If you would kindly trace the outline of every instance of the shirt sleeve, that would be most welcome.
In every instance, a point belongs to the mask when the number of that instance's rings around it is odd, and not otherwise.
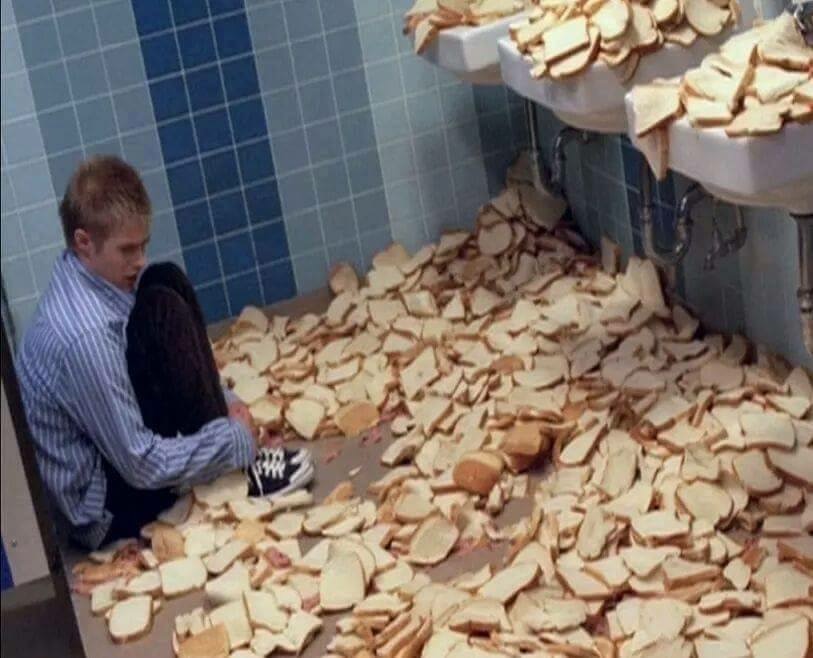
[[[240,399],[231,389],[226,386],[222,386],[224,397],[227,405],[231,405],[233,403],[242,401]]]
[[[190,485],[211,479],[225,472],[246,467],[253,461],[256,449],[254,439],[241,422],[227,418],[219,418],[203,426],[197,433],[180,437],[165,438],[151,431],[145,426],[128,374],[124,352],[111,335],[92,335],[77,340],[66,359],[61,389],[64,404],[73,418],[129,484],[138,488],[153,489],[182,484]]]

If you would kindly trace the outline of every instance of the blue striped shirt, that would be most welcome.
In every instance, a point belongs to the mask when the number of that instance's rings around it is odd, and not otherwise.
[[[56,262],[48,290],[43,294],[15,361],[25,409],[35,446],[40,473],[51,496],[72,527],[74,538],[90,548],[99,547],[110,526],[112,515],[105,507],[106,479],[102,460],[106,458],[132,487],[147,489],[194,484],[250,464],[255,450],[253,437],[240,422],[227,418],[215,419],[195,434],[175,440],[162,438],[145,427],[128,374],[125,354],[126,322],[135,299],[89,271],[69,249]]]

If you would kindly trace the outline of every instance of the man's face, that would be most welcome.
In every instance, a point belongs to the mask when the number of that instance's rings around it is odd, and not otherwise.
[[[116,228],[104,241],[95,241],[82,229],[76,231],[76,248],[80,257],[89,269],[118,288],[131,293],[135,288],[138,277],[146,262],[146,250],[150,237],[149,228],[144,221],[130,221]]]

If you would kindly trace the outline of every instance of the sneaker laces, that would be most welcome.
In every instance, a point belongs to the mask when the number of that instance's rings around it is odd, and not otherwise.
[[[261,458],[256,461],[253,467],[257,476],[261,473],[264,478],[271,477],[277,479],[282,479],[285,474],[285,468],[286,464],[284,451],[281,449],[269,449],[262,451]]]

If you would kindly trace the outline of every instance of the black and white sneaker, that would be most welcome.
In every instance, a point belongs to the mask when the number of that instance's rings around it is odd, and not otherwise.
[[[310,452],[306,449],[294,450],[288,450],[281,447],[273,448],[260,448],[254,464],[247,471],[249,482],[249,495],[254,497],[281,495],[304,487],[311,482],[315,474],[313,462]]]

